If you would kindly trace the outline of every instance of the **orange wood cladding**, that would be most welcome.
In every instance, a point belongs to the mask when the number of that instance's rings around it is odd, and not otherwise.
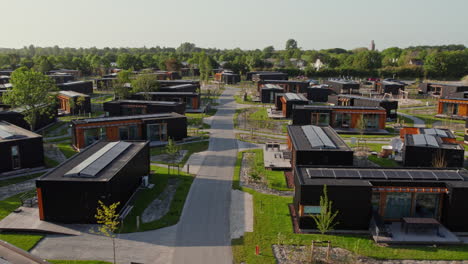
[[[71,98],[59,95],[56,97],[59,99],[60,109],[65,111],[67,112],[71,112],[71,109],[69,101]]]
[[[281,97],[280,99],[282,103],[282,114],[285,118],[286,116],[287,113],[286,112],[287,105],[286,101],[284,97]]]
[[[138,131],[140,138],[142,134],[142,130],[141,126],[142,122],[141,120],[127,120],[125,121],[105,122],[88,124],[84,124],[76,125],[75,129],[76,133],[75,132],[76,137],[74,143],[76,148],[80,149],[85,147],[85,141],[84,134],[85,130],[89,127],[93,128],[103,126],[106,130],[106,138],[109,140],[120,140],[119,133],[119,126],[125,126],[129,124],[138,124]]]
[[[195,98],[192,98],[192,108],[194,109],[198,109],[199,107],[199,102],[197,97],[193,97]]]
[[[379,129],[385,129],[386,121],[386,111],[384,110],[368,110],[362,109],[364,110],[358,109],[354,110],[356,109],[351,110],[347,109],[335,109],[333,110],[334,114],[339,112],[343,113],[347,113],[352,112],[351,115],[351,128],[356,128],[359,120],[361,117],[364,114],[374,114],[379,115]],[[359,114],[361,113],[359,112],[363,113],[363,114]]]
[[[468,116],[468,101],[463,100],[449,99],[439,99],[438,104],[438,114],[444,114],[443,111],[443,107],[444,103],[447,104],[454,104],[458,105],[458,111],[457,115],[460,116]]]
[[[38,206],[39,212],[39,216],[40,220],[44,220],[44,216],[43,201],[42,192],[41,188],[36,188],[37,196]]]

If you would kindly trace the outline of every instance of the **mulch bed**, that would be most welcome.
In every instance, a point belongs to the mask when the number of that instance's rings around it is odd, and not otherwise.
[[[293,225],[293,229],[294,233],[301,234],[303,233],[299,228],[298,218],[296,212],[294,205],[295,204],[288,204],[288,206],[290,213],[291,218]]]
[[[284,174],[285,175],[288,188],[289,188],[293,189],[294,187],[294,181],[293,172],[291,171],[285,171]]]

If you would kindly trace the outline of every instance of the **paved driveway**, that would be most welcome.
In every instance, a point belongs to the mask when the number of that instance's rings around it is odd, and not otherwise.
[[[212,132],[209,149],[206,157],[191,188],[179,223],[174,226],[157,230],[119,235],[116,241],[118,263],[128,263],[132,262],[145,263],[206,263],[232,263],[232,255],[230,243],[230,226],[229,217],[230,213],[231,185],[237,150],[237,142],[234,137],[232,117],[235,111],[235,105],[233,99],[235,88],[227,88],[220,99],[220,107],[212,122]],[[72,259],[103,260],[112,261],[112,243],[108,238],[97,236],[88,232],[89,225],[77,225],[73,227],[82,232],[80,236],[49,235],[45,238],[33,249],[32,253],[46,259]]]
[[[194,264],[201,263],[205,264],[216,263],[232,263],[232,257],[230,237],[230,224],[229,220],[232,178],[237,152],[237,142],[233,130],[233,117],[236,107],[233,98],[236,88],[228,88],[220,99],[220,106],[212,121],[210,147],[204,162],[198,173],[197,177],[193,184],[180,221],[177,227],[176,246],[173,263],[189,263]]]

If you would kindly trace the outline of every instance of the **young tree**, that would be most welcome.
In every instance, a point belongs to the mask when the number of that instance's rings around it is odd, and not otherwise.
[[[81,111],[84,105],[86,100],[85,97],[81,96],[77,98],[76,101],[76,105],[79,109],[79,113],[81,116]]]
[[[339,223],[334,221],[339,212],[337,211],[333,212],[332,207],[332,203],[333,202],[328,199],[327,191],[327,187],[328,186],[324,185],[323,190],[323,194],[320,198],[320,213],[315,215],[311,216],[315,222],[317,226],[317,228],[320,232],[322,235],[330,231]]]
[[[113,249],[113,254],[114,264],[116,263],[115,237],[114,233],[117,229],[120,223],[119,220],[119,216],[116,210],[120,203],[120,202],[114,203],[107,207],[101,200],[98,201],[99,205],[95,217],[99,226],[97,232],[102,235],[106,236],[112,239]]]
[[[170,160],[171,160],[172,164],[176,162],[175,161],[179,152],[180,148],[181,147],[177,146],[173,140],[174,139],[169,138],[168,143],[165,149],[166,154],[168,155]]]
[[[136,79],[132,81],[132,92],[134,93],[141,92],[145,92],[144,97],[147,101],[151,99],[151,95],[147,93],[152,92],[154,92],[158,90],[160,86],[160,84],[155,74],[139,74]]]
[[[50,92],[54,92],[58,90],[53,80],[49,77],[39,72],[30,70],[25,67],[21,67],[13,72],[11,76],[11,82],[13,87],[3,97],[3,102],[14,107],[20,107],[24,108],[23,116],[26,121],[30,125],[30,129],[34,131],[38,115],[47,114],[51,114],[51,109],[50,105],[55,103],[55,96]]]

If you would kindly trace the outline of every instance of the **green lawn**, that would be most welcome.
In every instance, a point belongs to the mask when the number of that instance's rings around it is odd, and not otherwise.
[[[99,97],[97,97],[91,98],[91,103],[98,104],[103,104],[101,103],[112,101],[114,99],[114,95],[112,94],[106,94],[108,95],[103,95]]]
[[[259,172],[266,180],[269,188],[281,191],[287,191],[291,190],[287,185],[284,173],[283,171],[269,170],[264,169],[263,153],[263,149],[255,149],[253,150],[244,151],[243,153],[254,153],[254,157],[255,171]]]
[[[16,246],[22,249],[27,251],[34,247],[44,236],[37,234],[20,234],[9,232],[2,232],[0,235],[0,239]],[[0,201],[0,221],[7,216],[17,208],[21,205],[20,197],[24,194],[22,193]]]
[[[0,187],[4,187],[5,186],[22,182],[28,180],[36,178],[42,175],[44,173],[37,173],[35,174],[34,174],[18,177],[10,179],[0,180]]]
[[[248,99],[251,99],[248,95],[247,100],[248,101],[244,101],[241,95],[234,95],[234,100],[235,98],[236,103],[240,104],[257,105],[273,105],[272,103],[268,103],[254,102],[253,102]]]
[[[203,123],[202,120],[203,118],[212,116],[216,114],[217,110],[218,109],[212,109],[206,113],[187,113],[184,115],[188,118],[187,119],[188,126],[195,127],[202,125],[201,126],[202,129],[209,129],[210,127],[210,125]]]
[[[179,165],[184,166],[190,156],[194,153],[205,151],[208,149],[209,145],[209,141],[203,141],[199,142],[189,143],[178,145],[180,148],[180,150],[187,150],[188,152],[179,164]],[[151,156],[163,154],[165,153],[165,146],[161,146],[163,147],[155,147],[151,148],[150,152]]]
[[[381,158],[377,156],[373,155],[369,155],[371,156],[368,156],[368,160],[369,160],[382,167],[400,167],[400,165],[395,161],[391,159],[385,158]]]
[[[340,137],[343,138],[362,138],[360,137],[367,139],[372,139],[372,140],[376,139],[381,138],[385,140],[392,138],[396,136],[395,134],[379,135],[369,135],[351,134],[340,134]]]
[[[255,120],[265,120],[269,119],[266,108],[257,108],[257,110],[253,113],[248,116],[248,119]]]
[[[55,264],[113,264],[110,262],[102,261],[88,260],[48,260],[48,262]]]
[[[80,119],[93,118],[98,117],[104,114],[104,112],[102,111],[98,111],[90,114],[80,115],[71,115],[59,117],[59,120],[65,122],[69,122],[75,119]]]
[[[358,254],[379,259],[409,259],[452,260],[464,260],[468,259],[468,245],[458,246],[440,246],[436,247],[428,246],[387,247],[376,245],[370,237],[366,236],[340,235],[298,234],[293,233],[293,229],[288,207],[293,201],[292,197],[282,197],[258,193],[245,187],[243,190],[253,194],[254,212],[254,232],[245,233],[243,238],[232,240],[234,263],[239,263],[243,262],[251,264],[259,263],[260,264],[276,263],[271,247],[274,244],[310,245],[312,240],[330,240],[333,246],[347,249]],[[234,179],[234,187],[238,187],[235,185],[239,170],[236,168]],[[260,248],[260,255],[255,255],[255,247],[257,244]]]
[[[57,146],[61,152],[65,155],[66,158],[69,158],[76,154],[78,152],[71,146],[71,142],[69,141],[65,141],[63,142],[57,143]]]
[[[401,115],[398,115],[398,120],[399,118],[400,123],[402,123],[406,126],[414,126],[414,121],[411,119]]]
[[[59,162],[50,158],[49,158],[46,156],[44,156],[44,160],[46,167],[51,168],[53,168],[57,166],[58,164],[59,166]]]
[[[67,134],[68,126],[64,126],[65,124],[65,122],[57,121],[59,122],[57,122],[43,131],[43,133],[42,133],[44,137],[53,137]],[[61,128],[60,129],[60,130],[57,129]],[[56,131],[57,130],[59,131]]]
[[[141,231],[152,230],[173,225],[178,222],[185,202],[186,197],[189,191],[194,178],[190,175],[182,172],[180,176],[178,176],[176,171],[172,172],[168,174],[167,168],[163,168],[152,166],[151,169],[156,171],[156,174],[150,176],[150,182],[156,185],[151,189],[146,189],[140,192],[135,202],[134,207],[130,213],[125,219],[124,223],[120,232],[125,233]],[[140,224],[140,229],[137,231],[136,222],[136,216],[140,216],[148,205],[164,190],[170,178],[178,178],[181,182],[178,187],[172,202],[168,213],[160,219],[153,222]]]

